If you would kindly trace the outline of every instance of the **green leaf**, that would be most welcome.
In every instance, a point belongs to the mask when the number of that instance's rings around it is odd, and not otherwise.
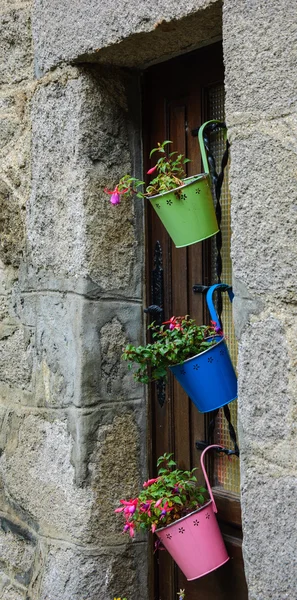
[[[179,496],[175,496],[174,495],[173,500],[176,504],[182,505],[183,503],[180,497]]]

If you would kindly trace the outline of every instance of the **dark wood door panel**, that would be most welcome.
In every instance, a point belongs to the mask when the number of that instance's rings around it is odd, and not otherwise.
[[[149,69],[144,78],[144,150],[146,159],[151,148],[166,139],[173,140],[173,149],[186,155],[191,161],[187,166],[188,176],[201,171],[201,160],[197,138],[192,136],[192,130],[198,127],[207,117],[206,91],[209,86],[223,82],[223,64],[221,44],[218,43]],[[173,600],[180,588],[186,588],[186,600],[197,600],[202,597],[208,600],[247,600],[247,595],[241,549],[241,524],[240,503],[237,495],[215,487],[215,496],[219,511],[219,520],[231,558],[226,565],[197,581],[187,582],[166,551],[153,556],[154,572],[151,579],[153,600]],[[192,293],[192,286],[196,283],[211,284],[211,254],[213,246],[211,241],[195,244],[187,248],[176,249],[148,201],[146,218],[147,238],[147,303],[151,304],[151,276],[155,246],[158,241],[162,249],[164,280],[164,319],[174,315],[190,314],[200,323],[208,322],[209,318],[202,295]],[[156,458],[165,452],[173,452],[178,465],[183,468],[198,467],[198,480],[203,482],[200,466],[200,455],[195,446],[197,440],[205,439],[207,424],[207,416],[201,415],[190,401],[178,383],[169,375],[166,385],[166,401],[162,407],[159,402],[155,383],[150,390],[149,414],[151,425],[150,445],[151,473],[156,475]],[[154,159],[145,163],[145,170],[154,165]],[[208,464],[210,476],[212,472],[212,458]]]

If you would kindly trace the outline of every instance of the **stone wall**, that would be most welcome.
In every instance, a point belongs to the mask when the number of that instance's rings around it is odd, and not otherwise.
[[[227,103],[227,121],[232,144],[231,179],[233,237],[232,252],[234,275],[234,313],[239,341],[239,421],[241,453],[242,507],[244,534],[244,557],[250,600],[283,600],[296,597],[296,558],[297,536],[295,517],[297,502],[297,456],[296,452],[297,380],[296,374],[297,342],[296,298],[297,230],[296,144],[297,130],[296,91],[296,46],[291,45],[297,34],[296,8],[285,0],[276,3],[239,0],[225,0],[223,13]]]
[[[141,203],[125,203],[113,208],[103,190],[105,186],[111,187],[123,170],[140,170],[140,111],[138,76],[103,67],[65,66],[37,80],[34,76],[29,2],[1,5],[2,39],[0,114],[1,123],[0,226],[0,428],[0,597],[6,600],[93,600],[122,596],[146,597],[146,541],[131,543],[121,535],[121,527],[113,512],[120,498],[134,494],[146,474],[146,406],[143,387],[132,383],[125,364],[120,362],[121,348],[126,342],[142,340],[143,219]]]
[[[98,2],[34,2],[34,61],[33,54],[30,2],[5,2],[1,9],[2,17],[0,118],[2,122],[0,196],[1,323],[0,328],[0,598],[4,600],[109,600],[115,596],[145,599],[148,592],[146,540],[130,543],[123,535],[113,512],[121,497],[133,496],[146,474],[146,405],[143,387],[135,384],[120,359],[121,347],[128,341],[143,341],[143,246],[144,230],[142,202],[124,202],[113,208],[102,188],[112,187],[125,170],[141,177],[141,103],[138,71],[126,69],[193,48],[221,36],[221,3],[210,0],[188,3],[123,3],[122,11]]]
[[[40,74],[63,62],[87,60],[140,68],[145,67],[151,62],[158,62],[172,56],[221,39],[221,0],[100,0],[51,0],[45,3],[41,0],[35,0],[35,9],[33,15],[33,27],[36,63]]]
[[[5,0],[1,4],[0,181],[0,475],[0,597],[6,600],[108,600],[114,596],[146,597],[146,542],[126,543],[112,514],[120,496],[133,494],[144,476],[146,416],[143,388],[133,384],[120,360],[120,347],[128,340],[142,340],[143,250],[143,219],[141,203],[111,206],[101,189],[112,185],[125,169],[141,174],[140,90],[136,69],[219,39],[221,27],[221,1],[211,0],[115,3],[65,0],[34,1],[34,73],[29,1]],[[239,341],[239,427],[241,455],[244,555],[250,600],[285,600],[295,596],[296,552],[296,370],[297,352],[295,267],[296,263],[296,47],[296,20],[294,5],[285,0],[276,3],[239,0],[225,0],[223,15],[228,124],[232,145],[231,186],[233,213],[234,314]]]

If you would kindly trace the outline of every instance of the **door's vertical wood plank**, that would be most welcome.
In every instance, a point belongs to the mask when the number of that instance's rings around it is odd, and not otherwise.
[[[174,442],[172,431],[173,414],[172,409],[172,388],[170,380],[166,386],[166,398],[164,406],[160,406],[157,396],[155,382],[150,386],[149,395],[149,408],[151,423],[151,474],[156,476],[156,459],[165,452],[172,451]],[[147,233],[147,241],[148,249],[147,261],[148,265],[147,270],[148,281],[147,290],[147,305],[151,304],[151,274],[153,267],[154,248],[157,241],[161,244],[163,259],[164,293],[164,314],[166,318],[170,311],[171,299],[171,244],[170,239],[161,222],[150,205],[149,201],[147,201],[146,213],[148,226]],[[149,158],[149,151],[166,137],[167,126],[166,113],[166,99],[162,90],[163,82],[156,80],[153,85],[151,80],[146,87],[147,95],[147,104],[150,108],[149,115],[146,125],[149,129],[146,147],[147,151],[146,160],[144,166],[145,174],[152,164]],[[175,588],[174,563],[167,552],[158,552],[154,555],[155,573],[155,598],[166,600],[174,595]],[[154,102],[153,89],[156,84],[159,90],[158,103]],[[152,321],[151,317],[148,322]]]
[[[175,378],[173,381],[174,401],[174,427],[175,449],[175,460],[180,468],[190,468],[191,453],[190,450],[190,402],[187,396]],[[173,315],[178,316],[188,314],[188,248],[176,248],[172,242],[172,285],[173,307]],[[185,155],[187,150],[186,140],[187,110],[182,98],[178,101],[171,104],[169,113],[170,123],[170,137],[173,141],[172,150]],[[177,589],[182,589],[184,582],[184,577],[178,568],[177,573]]]
[[[195,283],[204,283],[203,262],[203,243],[198,243],[189,247],[188,252],[188,303],[190,316],[195,319],[198,324],[204,324],[204,299],[202,294],[194,294],[192,288]],[[197,84],[194,92],[188,97],[187,110],[187,121],[188,125],[187,132],[188,157],[192,160],[189,164],[189,175],[199,174],[201,171],[201,159],[198,141],[198,137],[192,135],[192,130],[196,129],[201,123],[201,88],[197,89]],[[190,433],[191,465],[197,468],[197,478],[199,483],[203,484],[203,477],[200,467],[200,454],[197,450],[195,444],[198,439],[203,440],[205,436],[205,421],[204,416],[200,414],[195,406],[191,402],[190,407]]]
[[[189,431],[190,426],[189,417],[189,402],[186,394],[178,383],[174,378],[173,384],[174,398],[174,424],[175,452],[175,459],[179,466],[183,468],[189,468],[190,464],[190,454]],[[172,282],[173,314],[177,316],[188,314],[188,277],[187,248],[176,248],[172,242]],[[181,100],[170,104],[168,113],[169,117],[169,129],[170,139],[174,142],[169,150],[174,151],[186,155],[186,138],[185,134],[186,122],[186,107],[183,101]]]

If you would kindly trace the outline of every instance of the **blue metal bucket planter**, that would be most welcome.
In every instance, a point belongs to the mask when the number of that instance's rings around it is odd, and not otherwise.
[[[217,341],[210,348],[180,364],[174,366],[170,368],[174,375],[195,405],[200,412],[204,413],[212,411],[229,403],[237,398],[237,380],[226,343],[224,337],[219,335],[209,339]],[[234,296],[225,284],[216,284],[208,290],[206,299],[212,320],[219,324],[219,318],[213,303],[213,294],[216,289],[220,288],[228,291],[231,301]]]

